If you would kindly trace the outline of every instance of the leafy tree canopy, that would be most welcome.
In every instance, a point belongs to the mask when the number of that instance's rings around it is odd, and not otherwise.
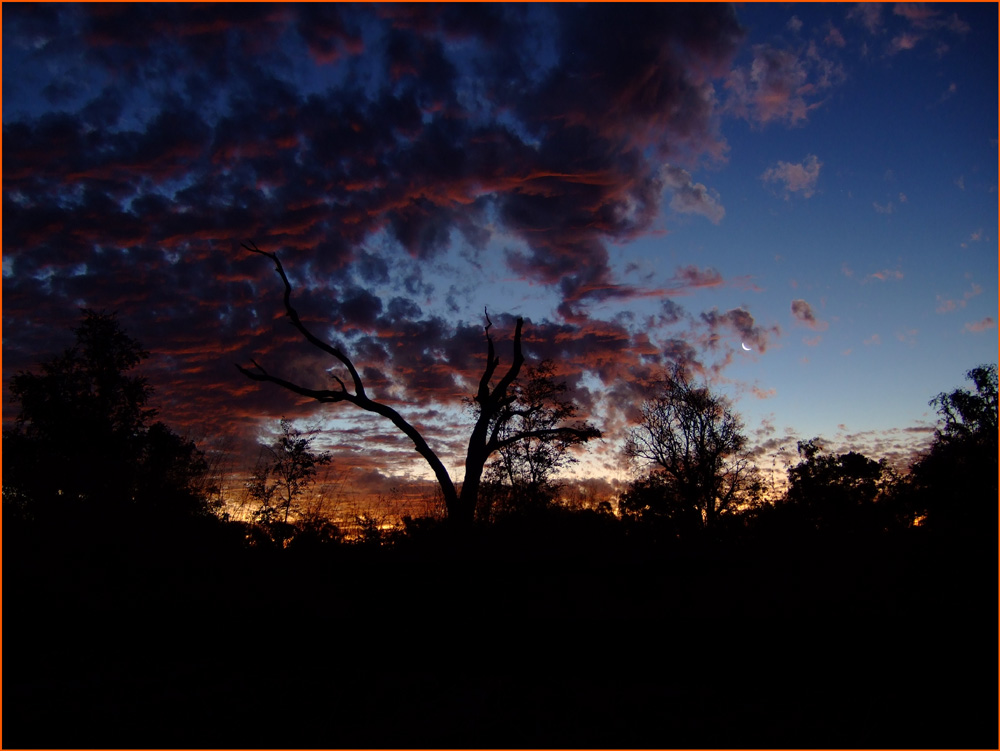
[[[944,444],[958,442],[996,446],[998,431],[998,374],[996,365],[981,365],[967,372],[966,377],[972,381],[975,387],[975,393],[965,389],[957,389],[949,393],[940,393],[929,402],[936,407],[943,422],[936,435],[937,441]]]
[[[11,379],[11,391],[21,408],[14,428],[4,432],[5,472],[3,492],[5,506],[17,508],[28,516],[63,512],[83,504],[110,507],[141,504],[152,507],[167,504],[190,511],[201,507],[201,481],[207,468],[202,454],[194,444],[174,434],[162,422],[152,422],[157,411],[147,406],[152,390],[145,378],[132,372],[150,354],[123,331],[115,315],[85,310],[80,324],[74,331],[77,341],[62,354],[42,363],[38,372],[20,372]]]
[[[940,393],[929,402],[937,408],[941,421],[929,453],[912,466],[912,478],[917,505],[926,511],[928,525],[937,529],[979,535],[995,535],[997,520],[998,476],[998,377],[996,365],[981,365],[967,372],[967,378],[973,382],[975,390],[957,389],[949,393]]]

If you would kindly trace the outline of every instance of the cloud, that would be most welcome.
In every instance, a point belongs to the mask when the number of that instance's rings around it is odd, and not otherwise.
[[[858,3],[847,13],[847,18],[855,21],[859,23],[867,29],[869,33],[876,34],[881,30],[883,22],[882,15],[883,4],[879,3]]]
[[[924,30],[945,29],[956,34],[966,34],[971,30],[968,24],[962,20],[954,13],[949,16],[942,16],[941,11],[934,8],[924,3],[897,3],[893,8],[894,15],[899,16],[909,21],[914,28]]]
[[[996,327],[996,323],[993,317],[988,316],[977,322],[969,322],[964,325],[964,330],[975,333],[979,333]]]
[[[721,313],[714,308],[700,314],[700,318],[707,330],[706,345],[710,350],[717,347],[723,332],[728,332],[735,335],[754,349],[761,353],[766,352],[770,336],[779,334],[777,327],[765,328],[757,325],[752,315],[744,309],[738,308]]]
[[[960,247],[967,248],[970,243],[980,242],[987,237],[983,229],[980,228],[970,234],[968,240],[960,243]]]
[[[807,327],[817,331],[825,331],[828,327],[828,323],[817,319],[811,306],[808,302],[802,299],[796,299],[791,302],[791,313],[796,322]]]
[[[786,199],[793,193],[799,193],[807,199],[815,193],[816,186],[823,163],[814,155],[808,155],[801,163],[791,163],[780,161],[774,166],[768,168],[761,176],[761,180],[766,183],[782,183]]]
[[[970,31],[970,26],[955,13],[945,15],[930,4],[920,3],[897,3],[892,6],[892,13],[887,19],[882,11],[890,5],[878,3],[860,3],[847,12],[847,19],[861,24],[872,36],[881,37],[886,33],[890,39],[884,45],[885,55],[891,56],[911,50],[926,41],[937,41],[938,53],[947,49],[947,45],[939,41],[939,36],[946,33],[963,36]]]
[[[671,281],[671,286],[668,293],[672,295],[687,294],[696,289],[710,288],[723,286],[724,281],[720,272],[713,268],[701,269],[694,265],[688,265],[676,269]]]
[[[872,281],[872,280],[881,282],[902,280],[904,276],[903,272],[898,269],[885,269],[874,272],[863,279],[862,282],[865,283]]]
[[[906,23],[906,27],[894,33],[886,49],[886,54],[890,56],[914,49],[925,40],[935,39],[943,32],[965,36],[970,30],[970,26],[955,13],[945,16],[938,10],[924,3],[898,3],[893,6],[893,15],[901,19]],[[939,54],[947,50],[947,44],[939,42],[937,46]]]
[[[824,43],[830,46],[841,48],[845,47],[847,43],[841,31],[836,27],[831,25],[825,38]]]
[[[511,270],[562,293],[564,316],[580,316],[589,302],[634,294],[611,277],[605,244],[646,233],[661,206],[661,155],[717,155],[723,150],[710,78],[726,72],[741,32],[731,9],[651,6],[610,9],[592,5],[572,13],[560,7],[450,7],[434,14],[420,7],[371,9],[349,6],[236,7],[217,11],[155,6],[104,10],[95,6],[80,10],[77,36],[67,33],[66,53],[81,54],[120,80],[139,82],[167,66],[178,73],[140,129],[114,127],[139,115],[134,95],[110,96],[122,88],[102,91],[109,105],[89,111],[14,122],[6,131],[12,157],[4,162],[13,235],[5,245],[13,256],[46,234],[45,207],[75,201],[82,219],[100,213],[79,200],[114,196],[103,209],[113,220],[91,229],[107,246],[170,246],[197,238],[205,255],[208,245],[242,235],[310,254],[316,270],[341,269],[359,259],[366,240],[381,232],[413,258],[427,261],[443,254],[456,236],[482,248],[498,230],[516,237],[521,245],[508,255]],[[725,213],[716,194],[677,171],[667,173],[674,209],[719,221]],[[337,67],[367,83],[310,90],[294,74],[311,66]],[[48,235],[36,258],[44,264],[47,244],[82,258],[93,244],[86,223],[74,221],[72,237]],[[132,31],[137,21],[160,32],[152,42],[137,47]],[[539,26],[555,45],[539,64]],[[33,11],[24,10],[9,22],[26,24]]]
[[[690,173],[680,168],[665,164],[661,171],[661,177],[665,186],[673,192],[670,204],[672,209],[681,213],[695,213],[704,216],[717,225],[725,215],[725,210],[719,200],[719,196],[716,191],[710,190],[700,183],[694,183]]]
[[[798,51],[777,48],[770,45],[757,45],[753,50],[753,60],[747,67],[735,67],[726,78],[724,86],[726,93],[726,110],[754,125],[763,127],[772,123],[783,123],[790,126],[802,125],[808,118],[810,113],[822,104],[821,94],[844,80],[844,73],[840,65],[822,56],[815,44]]]
[[[891,55],[896,54],[902,51],[911,50],[923,39],[923,35],[907,31],[899,34],[893,38],[889,45],[888,52]]]
[[[941,295],[936,295],[936,312],[944,314],[966,307],[968,301],[982,293],[983,289],[979,284],[972,283],[971,288],[964,293],[960,299],[946,298]]]
[[[498,356],[508,363],[516,311],[527,310],[523,344],[530,358],[552,357],[581,405],[602,410],[611,384],[632,382],[677,359],[706,370],[726,358],[723,339],[736,336],[762,354],[781,329],[757,322],[746,308],[689,314],[672,297],[735,283],[710,266],[681,265],[660,287],[625,284],[613,270],[608,248],[654,232],[663,205],[719,223],[726,216],[721,197],[681,167],[721,159],[727,151],[719,120],[737,112],[754,124],[801,125],[839,79],[837,67],[812,47],[751,49],[752,63],[729,77],[743,32],[730,6],[622,5],[253,5],[85,5],[5,6],[6,39],[34,41],[18,46],[22,69],[48,84],[26,94],[27,79],[9,82],[4,127],[4,358],[9,372],[31,367],[66,341],[80,306],[112,310],[154,355],[145,366],[162,413],[180,430],[201,435],[231,432],[252,443],[259,419],[315,415],[315,403],[241,379],[232,364],[254,358],[283,377],[326,388],[337,364],[305,342],[285,321],[279,280],[269,262],[240,250],[242,238],[279,253],[293,284],[295,305],[313,332],[350,352],[374,394],[435,428],[443,452],[462,453],[461,433],[440,414],[458,409],[483,370],[486,354],[481,311],[488,304]],[[790,194],[813,195],[821,164],[812,156],[799,165],[776,165],[773,182]],[[599,320],[591,312],[602,301],[654,298],[648,318]],[[382,435],[376,417],[332,409],[347,438]],[[482,300],[479,283],[499,279],[526,282],[527,296]],[[377,443],[381,456],[410,461],[413,448],[397,437]]]

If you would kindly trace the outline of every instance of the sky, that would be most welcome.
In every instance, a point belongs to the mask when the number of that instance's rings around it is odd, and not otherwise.
[[[763,469],[793,461],[796,440],[818,437],[830,451],[856,450],[903,466],[931,440],[936,419],[930,398],[963,385],[966,370],[997,360],[997,4],[665,4],[355,5],[3,4],[3,417],[6,425],[17,415],[8,379],[68,347],[82,308],[117,312],[124,329],[152,353],[144,365],[162,421],[206,447],[243,457],[287,415],[335,455],[340,479],[355,487],[384,488],[431,476],[409,442],[386,421],[346,405],[322,405],[244,378],[234,366],[254,361],[304,386],[327,387],[335,363],[301,339],[284,318],[281,282],[268,260],[241,250],[243,240],[279,255],[293,285],[293,301],[309,327],[352,355],[371,395],[390,403],[416,424],[459,482],[470,422],[466,405],[485,364],[484,310],[488,310],[502,369],[510,361],[514,320],[523,316],[527,362],[551,358],[584,416],[605,431],[574,466],[576,476],[620,483],[630,476],[619,451],[647,382],[677,360],[733,403]]]

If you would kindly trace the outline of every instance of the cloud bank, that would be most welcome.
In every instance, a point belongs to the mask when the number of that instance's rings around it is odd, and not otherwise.
[[[673,164],[720,158],[726,147],[720,134],[716,84],[729,69],[743,32],[729,6],[388,5],[12,5],[4,13],[5,62],[24,73],[7,88],[13,102],[4,123],[4,343],[8,368],[28,367],[67,343],[80,306],[115,311],[156,356],[147,367],[169,422],[206,434],[262,414],[303,414],[306,406],[286,394],[264,393],[239,379],[232,364],[250,357],[280,365],[287,378],[322,385],[328,363],[281,322],[280,287],[268,265],[238,249],[244,238],[281,255],[295,287],[296,303],[307,324],[351,350],[374,391],[415,408],[457,403],[483,365],[484,343],[475,278],[454,276],[455,259],[546,290],[556,299],[551,319],[529,321],[525,346],[538,356],[558,357],[582,399],[584,372],[605,380],[645,370],[669,355],[669,342],[653,342],[638,322],[592,319],[589,309],[605,300],[668,294],[625,284],[610,271],[608,246],[648,233],[665,200],[678,212],[723,220],[719,196]],[[683,272],[674,291],[720,282],[699,272]],[[495,310],[496,334],[513,331],[513,318]],[[679,308],[670,311],[674,323],[689,320]],[[443,300],[457,318],[443,318]]]

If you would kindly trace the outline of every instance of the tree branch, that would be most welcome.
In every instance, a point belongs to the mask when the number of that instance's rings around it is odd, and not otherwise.
[[[267,252],[259,249],[252,241],[249,245],[241,242],[242,247],[249,251],[269,258],[274,262],[276,270],[284,285],[284,295],[283,299],[286,313],[292,324],[311,344],[334,357],[342,363],[350,373],[356,393],[359,397],[365,397],[365,390],[360,376],[353,363],[347,355],[337,348],[320,339],[310,332],[302,322],[296,310],[291,303],[291,286],[284,269],[276,253]]]
[[[311,344],[334,357],[349,370],[356,393],[350,393],[341,379],[336,376],[332,376],[340,386],[339,390],[306,388],[269,373],[253,359],[254,370],[236,365],[240,372],[254,381],[274,383],[294,393],[325,403],[348,402],[362,409],[382,416],[388,419],[413,442],[416,450],[427,462],[436,476],[450,512],[457,503],[457,493],[453,482],[444,465],[417,430],[397,410],[368,398],[360,375],[349,357],[339,349],[319,339],[305,327],[291,301],[291,286],[283,267],[276,254],[262,251],[253,244],[241,243],[242,247],[249,251],[269,258],[274,262],[276,270],[284,285],[284,305],[286,313],[292,324]]]
[[[252,380],[260,382],[268,382],[276,384],[301,395],[326,403],[330,403],[348,400],[354,402],[355,397],[345,390],[337,391],[308,389],[271,374],[254,362],[256,370],[247,369],[240,365],[236,364],[238,370]]]
[[[588,426],[582,428],[562,427],[532,430],[520,432],[503,439],[492,441],[488,448],[492,452],[521,441],[534,438],[543,440],[552,438],[565,437],[573,444],[583,443],[589,440],[603,437],[602,432],[596,428]]]

